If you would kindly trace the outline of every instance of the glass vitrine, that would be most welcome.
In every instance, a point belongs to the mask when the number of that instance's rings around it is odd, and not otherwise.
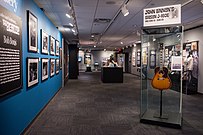
[[[181,128],[182,122],[182,61],[182,46],[183,26],[167,26],[165,27],[152,27],[142,28],[142,47],[141,54],[141,98],[140,121],[143,123],[148,123],[177,128]]]

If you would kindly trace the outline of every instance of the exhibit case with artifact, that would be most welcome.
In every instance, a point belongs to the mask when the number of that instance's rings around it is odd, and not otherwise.
[[[182,71],[183,63],[182,52],[183,44],[182,46],[183,30],[183,26],[175,26],[171,26],[159,27],[146,27],[142,28],[142,32],[141,63],[141,73],[143,74],[141,77],[141,101],[140,118],[140,122],[176,128],[181,128],[182,124]]]

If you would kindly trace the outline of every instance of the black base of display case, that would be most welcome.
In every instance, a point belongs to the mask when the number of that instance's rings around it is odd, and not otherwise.
[[[140,120],[141,123],[156,125],[161,126],[174,128],[179,129],[181,129],[182,118],[180,113],[171,113],[173,112],[168,113],[164,113],[161,117],[156,117],[158,116],[158,112],[153,110],[147,110],[143,115]]]
[[[102,67],[101,72],[101,81],[104,83],[123,83],[123,68],[121,67]]]
[[[92,72],[91,69],[91,67],[86,67],[86,71],[84,72]]]

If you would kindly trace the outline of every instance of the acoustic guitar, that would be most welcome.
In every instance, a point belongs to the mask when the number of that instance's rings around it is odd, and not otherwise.
[[[161,67],[156,67],[154,71],[155,71],[155,74],[151,82],[152,87],[159,90],[163,90],[170,89],[170,88],[172,85],[171,81],[168,75],[168,69],[165,67],[159,68]]]
[[[160,57],[159,55],[160,61],[160,66],[162,67],[156,67],[154,71],[155,73],[155,74],[151,82],[152,87],[159,90],[164,90],[169,89],[172,85],[172,83],[168,75],[168,68],[162,66],[163,64],[164,63],[162,57],[163,59],[163,44],[161,44],[160,47]]]

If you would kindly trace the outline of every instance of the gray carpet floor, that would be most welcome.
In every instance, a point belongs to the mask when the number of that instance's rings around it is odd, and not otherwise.
[[[124,74],[124,83],[106,84],[102,83],[100,79],[100,72],[94,73],[80,73],[78,80],[69,80],[65,86],[53,99],[25,133],[31,135],[176,135],[174,134],[181,135],[183,134],[188,135],[199,135],[203,134],[203,95],[183,95],[183,124],[182,129],[176,129],[140,123],[139,115],[140,113],[140,82],[139,77],[129,74]]]

